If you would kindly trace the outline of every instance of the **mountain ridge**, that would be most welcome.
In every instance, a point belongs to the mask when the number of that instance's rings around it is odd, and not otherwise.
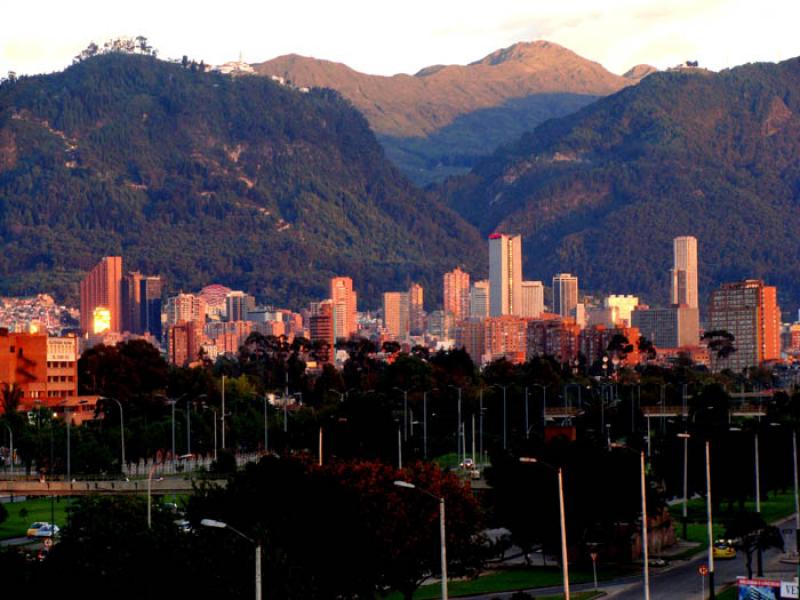
[[[478,163],[470,174],[447,182],[438,190],[450,205],[485,234],[500,229],[524,234],[529,277],[546,278],[559,271],[576,272],[589,288],[617,292],[642,292],[650,302],[667,302],[672,237],[691,234],[699,238],[700,281],[703,298],[720,282],[759,276],[778,286],[784,301],[799,297],[800,255],[793,232],[800,224],[800,60],[793,59],[777,64],[755,63],[716,73],[690,68],[651,74],[634,87],[629,87],[564,117],[547,122]]]
[[[424,197],[387,160],[362,115],[332,90],[297,91],[260,77],[234,77],[198,72],[149,57],[115,53],[92,58],[56,74],[24,78],[0,85],[0,238],[5,246],[0,262],[0,292],[12,295],[47,290],[74,301],[77,281],[102,255],[123,255],[129,268],[165,275],[171,289],[196,289],[215,281],[244,289],[273,304],[297,304],[326,296],[327,276],[350,274],[367,306],[378,304],[381,291],[419,281],[437,294],[440,273],[461,262],[477,264],[474,229],[434,199]]]

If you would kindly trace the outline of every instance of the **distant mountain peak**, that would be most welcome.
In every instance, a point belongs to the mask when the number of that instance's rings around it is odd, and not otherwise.
[[[530,42],[518,42],[506,48],[500,49],[493,52],[480,60],[471,63],[471,65],[485,65],[494,66],[510,62],[527,62],[531,60],[540,60],[545,57],[550,57],[577,56],[575,53],[560,45],[544,40],[539,40]]]
[[[652,74],[658,72],[657,68],[651,65],[645,64],[638,64],[633,67],[623,74],[624,78],[636,81],[639,81]]]

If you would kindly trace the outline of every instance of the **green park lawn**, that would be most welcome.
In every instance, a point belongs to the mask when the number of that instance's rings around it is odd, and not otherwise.
[[[706,503],[703,498],[689,500],[688,509],[687,541],[700,543],[698,547],[689,552],[693,554],[707,547]],[[794,513],[794,496],[792,491],[785,493],[771,493],[761,501],[761,515],[768,524],[787,517]],[[729,506],[724,502],[718,514],[712,514],[714,535],[715,539],[723,536],[725,529],[725,521],[738,511],[738,505]],[[683,507],[679,504],[674,504],[670,509],[676,531],[679,536],[682,532],[681,516]],[[749,499],[745,504],[745,511],[755,511],[755,503],[753,499]]]
[[[8,512],[8,517],[6,521],[0,524],[0,539],[24,537],[28,528],[34,521],[44,521],[48,522],[52,521],[51,508],[51,498],[40,498],[19,502],[3,504]],[[55,517],[55,523],[62,528],[66,521],[66,511],[70,501],[66,499],[60,499],[56,497],[53,502],[52,507]],[[24,517],[20,513],[24,509],[28,511]]]
[[[562,576],[560,568],[556,567],[535,567],[533,568],[523,568],[505,569],[485,574],[473,580],[461,580],[451,581],[448,587],[449,595],[454,597],[493,593],[526,589],[561,586]],[[417,600],[431,600],[440,597],[440,583],[422,585],[413,597]],[[591,571],[571,570],[570,575],[570,581],[574,583],[588,582],[592,580]],[[628,574],[628,571],[622,571],[614,569],[600,569],[599,579],[609,579]],[[595,592],[585,592],[578,594],[571,594],[571,597],[585,600],[595,596]],[[392,593],[385,600],[398,600],[402,597],[396,593]],[[561,594],[547,598],[562,598]]]

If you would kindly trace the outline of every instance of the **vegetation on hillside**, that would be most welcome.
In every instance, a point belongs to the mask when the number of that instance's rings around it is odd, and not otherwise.
[[[365,305],[376,304],[380,291],[418,281],[436,293],[441,273],[459,263],[475,261],[477,234],[449,210],[420,194],[388,162],[362,116],[332,90],[317,90],[305,94],[260,77],[232,77],[198,71],[145,56],[114,53],[87,58],[61,73],[10,80],[0,85],[0,238],[5,249],[0,260],[0,293],[17,294],[48,290],[74,302],[79,277],[105,254],[122,254],[127,268],[165,275],[170,289],[195,289],[213,281],[248,290],[270,302],[293,304],[324,296],[328,277],[338,273],[352,276]]]
[[[794,233],[800,225],[797,203],[800,186],[800,93],[800,60],[794,59],[778,64],[752,64],[715,74],[697,69],[651,74],[638,85],[603,99],[570,116],[549,121],[479,164],[468,176],[450,180],[441,190],[451,206],[486,233],[497,229],[521,233],[525,236],[526,276],[548,280],[554,272],[571,271],[581,276],[581,286],[617,292],[642,292],[652,302],[666,301],[674,235],[695,235],[699,241],[700,285],[703,298],[718,282],[758,276],[779,287],[783,301],[800,293],[800,271]]]

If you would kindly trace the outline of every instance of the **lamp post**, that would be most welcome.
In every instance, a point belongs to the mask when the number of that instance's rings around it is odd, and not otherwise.
[[[423,392],[423,450],[424,458],[427,459],[428,457],[428,419],[427,396],[429,392],[438,391],[438,388],[433,388],[430,390]]]
[[[461,452],[461,425],[462,419],[461,415],[462,411],[462,388],[451,384],[447,387],[455,389],[458,391],[458,399],[457,422],[456,436],[457,446],[457,453],[458,461],[461,462],[462,461]]]
[[[224,522],[205,518],[200,521],[201,526],[223,529],[228,529],[254,545],[255,549],[255,600],[262,600],[262,574],[261,570],[262,554],[262,547],[260,543]]]
[[[221,446],[223,450],[226,448],[225,425],[225,388],[226,376],[222,374],[221,397],[221,414],[220,418],[221,426]],[[174,455],[174,448],[173,453]],[[174,441],[173,444],[174,447]]]
[[[645,600],[650,600],[649,569],[648,525],[647,518],[646,491],[646,476],[645,453],[641,451],[640,456],[640,463],[642,518],[642,544],[643,554],[644,586]]]
[[[404,400],[403,405],[403,419],[404,423],[403,428],[403,440],[407,442],[408,436],[408,400],[407,396],[409,391],[396,386],[392,388],[399,391],[403,393]]]
[[[563,478],[563,471],[561,467],[555,467],[534,457],[519,457],[520,463],[531,464],[540,464],[557,473],[559,500],[559,508],[561,539],[562,569],[564,596],[564,600],[570,600],[570,592],[567,545],[564,503]]]
[[[14,449],[13,436],[13,432],[10,426],[6,423],[4,424],[9,434],[9,448],[10,470],[10,474],[14,474]]]
[[[797,572],[798,580],[800,582],[800,492],[798,482],[798,467],[797,444],[797,433],[793,429],[792,436],[793,462],[793,478],[794,490],[795,512],[795,523],[796,527],[795,531],[796,551],[798,562]]]
[[[533,383],[535,384],[531,384],[531,387],[541,388],[542,392],[542,416],[543,432],[546,427],[546,392],[548,384]],[[526,427],[526,439],[529,435],[529,429],[530,428]],[[526,426],[527,424],[527,418],[526,420]]]
[[[710,590],[709,591],[709,600],[715,600],[714,571],[713,541],[712,509],[711,482],[710,449],[710,442],[706,440],[705,447],[706,473],[707,501],[707,524],[708,546],[708,573]]]
[[[682,514],[682,521],[683,539],[687,540],[687,527],[688,495],[688,441],[692,436],[687,432],[679,433],[676,436],[683,439],[683,491]]]
[[[114,402],[118,405],[120,414],[121,443],[121,470],[124,475],[126,462],[125,457],[125,443],[124,428],[123,409],[122,405],[120,401],[114,398],[106,397],[100,397],[104,400],[109,400]],[[173,444],[174,447],[174,441]]]
[[[508,385],[494,384],[489,387],[496,387],[502,389],[503,393],[503,450],[507,449],[507,397],[506,393],[509,386]]]
[[[409,489],[414,489],[429,496],[438,502],[439,508],[440,555],[441,581],[441,599],[448,600],[448,581],[447,570],[446,547],[445,502],[444,497],[436,496],[429,491],[414,484],[404,481],[395,481],[394,485],[398,487]]]

